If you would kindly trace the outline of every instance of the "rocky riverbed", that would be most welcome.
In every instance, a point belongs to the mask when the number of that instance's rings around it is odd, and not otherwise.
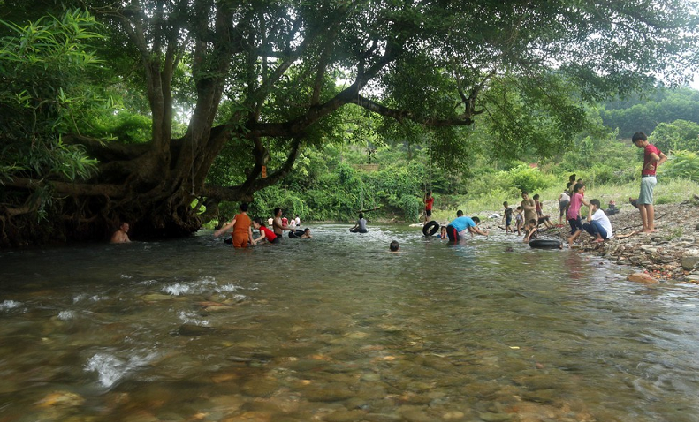
[[[655,205],[655,232],[648,234],[642,232],[640,212],[629,204],[622,206],[620,213],[609,217],[613,225],[614,237],[602,243],[595,242],[583,232],[575,246],[582,252],[596,254],[618,264],[633,266],[646,275],[646,282],[669,281],[699,283],[699,199],[695,194],[694,199],[677,204]],[[557,230],[566,245],[565,239],[569,234],[569,230],[565,227]],[[636,277],[635,281],[643,282],[642,277]]]

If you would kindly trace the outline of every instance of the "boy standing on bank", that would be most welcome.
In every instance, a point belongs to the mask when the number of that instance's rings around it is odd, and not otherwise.
[[[632,138],[632,142],[636,147],[644,149],[644,155],[642,171],[642,176],[640,193],[637,202],[637,206],[640,210],[643,226],[643,232],[648,233],[655,231],[654,224],[653,190],[657,183],[656,172],[658,166],[667,160],[667,156],[661,152],[658,148],[648,142],[645,132],[635,132]]]

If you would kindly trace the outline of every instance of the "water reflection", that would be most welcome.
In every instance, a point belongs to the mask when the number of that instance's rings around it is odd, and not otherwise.
[[[255,420],[259,421],[356,420],[419,420],[699,421],[696,309],[699,294],[694,286],[661,285],[651,288],[626,282],[622,270],[601,260],[565,250],[533,250],[513,236],[497,235],[451,246],[438,239],[420,238],[418,230],[398,226],[376,227],[366,234],[350,234],[345,226],[323,225],[312,228],[314,239],[296,239],[243,251],[226,247],[206,233],[188,240],[9,252],[0,254],[0,404],[0,420]],[[388,252],[388,244],[395,239],[402,245],[398,254]]]

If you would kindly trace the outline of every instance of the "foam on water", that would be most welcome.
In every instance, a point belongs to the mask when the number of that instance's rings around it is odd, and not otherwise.
[[[129,373],[142,366],[146,365],[158,355],[154,352],[150,352],[145,357],[133,356],[126,359],[121,359],[113,355],[102,353],[98,353],[89,359],[84,369],[88,372],[96,372],[100,383],[104,388],[109,388]]]
[[[243,287],[230,283],[228,283],[223,285],[216,288],[217,293],[218,292],[234,292],[243,289]]]
[[[203,320],[197,319],[198,314],[194,312],[179,311],[178,318],[184,323],[188,324],[192,324],[200,326],[209,326],[209,320]]]
[[[215,277],[209,276],[204,276],[195,281],[186,283],[180,282],[169,284],[163,287],[163,291],[175,296],[179,296],[185,294],[199,294],[213,291],[218,292],[232,292],[243,288],[242,287],[229,283],[222,286],[218,285]]]
[[[9,309],[16,308],[22,305],[22,303],[11,300],[4,300],[4,302],[0,304],[0,310],[4,310]]]
[[[57,317],[59,320],[66,321],[74,319],[75,315],[76,314],[72,311],[60,311]]]
[[[174,296],[178,296],[188,292],[190,291],[190,286],[186,284],[177,283],[173,283],[175,284],[168,285],[163,288],[163,292],[164,291]]]

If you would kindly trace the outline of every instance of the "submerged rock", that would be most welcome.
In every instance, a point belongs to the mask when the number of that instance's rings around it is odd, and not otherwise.
[[[65,391],[57,391],[49,394],[39,401],[38,404],[41,407],[49,407],[56,406],[69,407],[78,406],[84,403],[85,399],[81,396],[77,394],[71,392]]]
[[[657,284],[658,280],[647,274],[643,273],[633,273],[635,274],[630,274],[627,278],[627,280],[634,282],[642,283],[647,284]]]
[[[212,335],[217,332],[213,328],[200,326],[192,324],[182,324],[179,328],[176,335],[188,337],[191,336],[195,336]]]

